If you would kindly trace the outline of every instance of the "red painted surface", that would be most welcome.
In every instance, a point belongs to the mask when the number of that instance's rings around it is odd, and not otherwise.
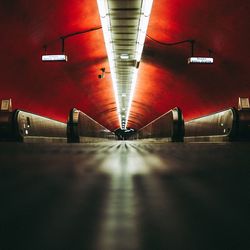
[[[81,110],[112,130],[119,126],[115,106],[115,102],[110,74],[100,81],[97,77],[100,67],[108,67],[107,55],[105,49],[102,30],[66,39],[66,49],[69,59],[68,63],[41,63],[42,46],[48,42],[48,53],[59,53],[60,49],[59,37],[73,32],[100,26],[99,16],[96,1],[62,0],[44,1],[18,0],[13,1],[3,0],[0,3],[0,29],[1,33],[0,44],[0,98],[12,98],[16,108],[20,108],[61,120],[66,120],[70,108],[75,107]],[[189,44],[185,44],[174,47],[165,47],[148,40],[146,42],[140,67],[138,81],[130,119],[129,126],[138,128],[173,107],[178,106],[183,110],[186,119],[237,104],[237,97],[242,96],[250,97],[250,79],[249,75],[250,61],[249,43],[250,5],[249,0],[243,0],[239,3],[233,0],[209,0],[204,1],[194,0],[155,0],[148,31],[151,36],[161,41],[170,42],[191,38],[197,41],[195,55],[200,56],[207,55],[207,48],[211,48],[214,52],[215,63],[211,65],[186,65],[187,58],[190,54]]]

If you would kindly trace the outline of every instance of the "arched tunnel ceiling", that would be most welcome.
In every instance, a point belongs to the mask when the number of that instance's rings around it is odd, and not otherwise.
[[[214,65],[187,65],[187,58],[190,54],[190,49],[188,44],[171,47],[162,46],[148,39],[146,40],[139,70],[137,83],[128,126],[137,129],[161,114],[176,106],[181,108],[186,119],[237,104],[237,97],[242,96],[250,97],[249,61],[250,57],[249,46],[250,2],[246,0],[239,2],[232,0],[185,0],[154,0],[151,16],[147,33],[155,39],[165,42],[173,42],[191,38],[196,40],[195,55],[200,56],[207,55],[207,49],[212,48],[215,61]],[[103,67],[109,69],[102,31],[98,30],[86,34],[68,38],[65,45],[69,61],[65,63],[41,63],[42,48],[44,44],[48,44],[48,53],[60,53],[60,46],[59,37],[67,34],[101,26],[96,1],[88,0],[53,0],[34,1],[30,0],[0,0],[0,26],[1,32],[0,47],[1,65],[0,86],[0,98],[12,98],[16,108],[20,108],[65,121],[70,108],[76,107],[95,119],[108,128],[113,130],[119,127],[114,94],[110,75],[106,74],[105,78],[98,80],[99,69]]]

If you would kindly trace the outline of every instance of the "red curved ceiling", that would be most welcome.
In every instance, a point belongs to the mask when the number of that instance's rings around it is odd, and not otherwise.
[[[211,65],[187,65],[187,58],[190,54],[190,49],[188,44],[171,47],[162,46],[147,39],[145,44],[139,71],[138,80],[128,126],[138,128],[175,106],[179,106],[183,110],[185,119],[233,105],[237,105],[237,97],[242,96],[250,97],[250,82],[249,78],[250,58],[249,46],[250,4],[249,0],[243,0],[239,3],[234,0],[185,0],[155,0],[147,33],[156,39],[165,42],[173,42],[191,38],[196,40],[195,55],[207,55],[207,49],[211,48],[214,52],[215,63]],[[48,44],[48,53],[58,53],[60,49],[59,37],[70,33],[100,26],[99,16],[96,1],[62,0],[45,0],[41,1],[23,0],[0,0],[0,28],[1,32],[0,45],[0,98],[13,98],[14,106],[20,108],[65,121],[70,108],[75,107],[85,112],[108,128],[113,130],[119,127],[111,78],[109,74],[102,80],[97,78],[101,66],[109,69],[102,31],[100,30],[66,39],[66,51],[70,61],[66,63],[41,63],[42,45]]]

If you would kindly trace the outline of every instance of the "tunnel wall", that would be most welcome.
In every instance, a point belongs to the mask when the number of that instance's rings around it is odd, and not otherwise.
[[[81,111],[74,108],[70,110],[69,117],[67,125],[67,136],[68,142],[73,142],[75,143],[80,142],[91,141],[101,139],[99,140],[108,139],[116,139],[116,138],[115,134],[110,131],[87,115]]]
[[[137,132],[137,139],[156,138],[165,138],[170,140],[168,141],[183,141],[184,131],[184,122],[182,112],[178,107],[177,107],[173,109],[164,114],[158,118],[154,120],[142,128]]]
[[[50,141],[66,141],[66,124],[52,119],[35,114],[28,112],[20,110],[16,110],[12,112],[1,112],[0,117],[1,117],[0,126],[0,136],[2,141],[19,141],[23,142]]]

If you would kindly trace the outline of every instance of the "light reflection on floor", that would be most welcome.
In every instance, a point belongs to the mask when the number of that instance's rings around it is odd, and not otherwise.
[[[133,152],[132,153],[131,147],[128,143],[124,142],[121,143],[117,143],[117,149],[110,154],[103,162],[101,168],[104,172],[108,172],[111,176],[111,181],[107,198],[107,202],[103,215],[100,234],[98,240],[97,249],[110,250],[120,249],[121,245],[125,249],[139,249],[139,245],[137,241],[138,230],[135,223],[136,219],[136,201],[132,177],[133,174],[139,171],[143,165],[143,159]]]
[[[98,250],[127,250],[142,249],[149,250],[156,249],[181,250],[190,249],[195,250],[250,249],[248,216],[250,207],[247,197],[250,197],[250,174],[249,143],[231,143],[221,144],[205,143],[199,144],[191,143],[169,143],[151,140],[149,141],[120,141],[97,143],[73,144],[30,144],[0,143],[0,195],[1,199],[0,214],[0,249],[42,250],[46,249],[63,250],[93,249]]]

